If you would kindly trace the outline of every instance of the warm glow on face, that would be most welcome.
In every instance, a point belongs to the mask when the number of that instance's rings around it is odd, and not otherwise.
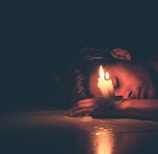
[[[100,77],[103,81],[104,79],[104,71],[102,65],[100,65],[99,74],[100,72]]]
[[[105,76],[106,80],[109,80],[110,77],[108,72],[106,72]]]

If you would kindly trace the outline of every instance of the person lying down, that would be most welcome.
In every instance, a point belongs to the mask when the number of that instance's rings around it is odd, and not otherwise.
[[[129,51],[125,49],[121,48],[116,48],[112,49],[108,52],[99,49],[93,48],[84,48],[81,52],[77,59],[73,64],[68,75],[66,79],[64,100],[67,104],[66,107],[66,111],[63,115],[76,117],[81,116],[89,115],[93,117],[100,118],[133,118],[154,120],[158,120],[158,56],[148,59],[134,59]],[[98,88],[98,76],[99,78],[98,69],[102,65],[103,71],[109,73],[113,88],[115,99],[110,100],[106,99],[102,99],[102,94],[100,88]]]

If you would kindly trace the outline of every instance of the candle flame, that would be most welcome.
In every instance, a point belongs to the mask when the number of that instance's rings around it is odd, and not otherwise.
[[[103,81],[104,79],[104,70],[101,64],[100,67],[100,77]],[[106,72],[105,75],[105,79],[108,80],[110,79],[110,76],[108,72]]]
[[[104,79],[104,71],[102,65],[100,65],[100,71],[99,69],[100,75],[100,77],[103,81]]]
[[[106,72],[105,76],[106,80],[109,80],[110,77],[108,72]]]

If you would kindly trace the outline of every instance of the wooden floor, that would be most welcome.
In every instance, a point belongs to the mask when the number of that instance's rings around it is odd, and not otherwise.
[[[19,154],[33,154],[31,153],[37,154],[41,153],[45,154],[49,153],[54,154],[158,154],[158,122],[151,121],[147,121],[131,119],[95,119],[91,117],[75,118],[63,116],[63,110],[56,110],[48,109],[46,110],[38,110],[6,112],[0,114],[0,153],[3,154],[7,153],[8,154],[12,153]]]

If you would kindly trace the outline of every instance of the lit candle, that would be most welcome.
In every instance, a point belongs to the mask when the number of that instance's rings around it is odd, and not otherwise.
[[[98,87],[100,90],[103,98],[107,100],[112,100],[114,97],[114,92],[113,85],[108,72],[106,72],[105,77],[104,79],[104,71],[102,65],[100,65],[100,67],[99,71],[100,77],[98,79]]]

